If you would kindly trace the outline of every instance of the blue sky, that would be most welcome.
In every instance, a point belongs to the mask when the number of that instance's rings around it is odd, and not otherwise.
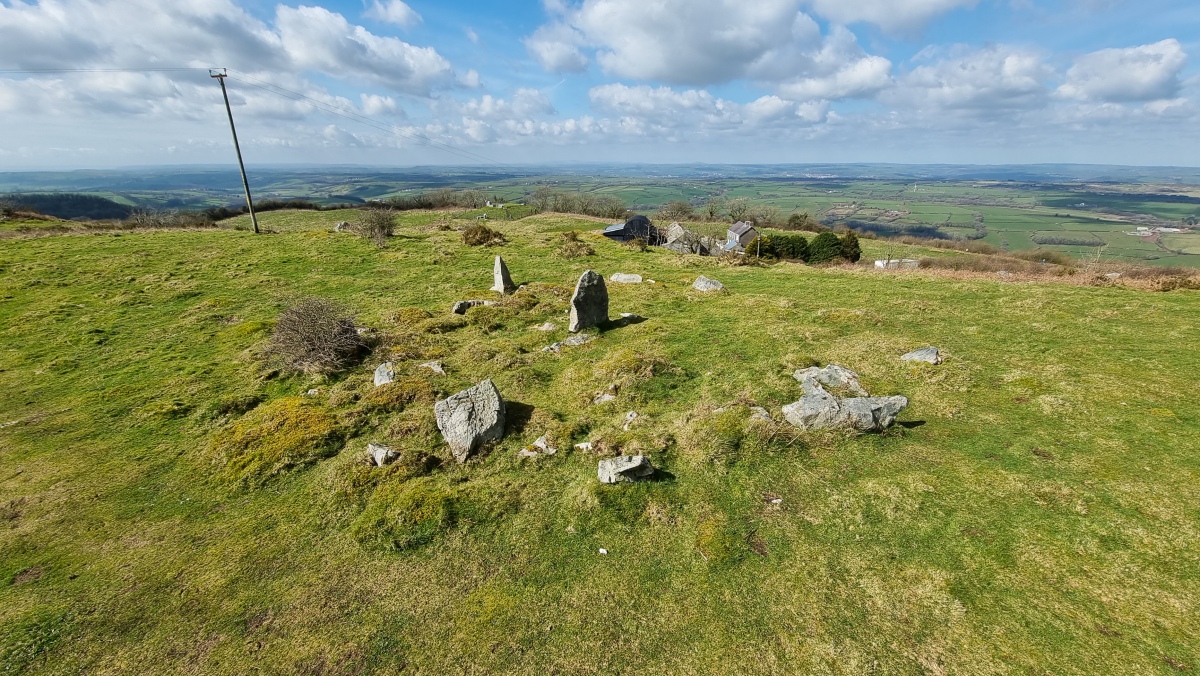
[[[230,89],[248,163],[357,163],[381,165],[572,162],[896,162],[1013,163],[1080,162],[1195,166],[1200,162],[1200,66],[1200,5],[1193,0],[735,0],[548,0],[525,2],[346,0],[292,4],[256,0],[0,0],[0,117],[9,133],[0,136],[0,169],[227,162],[230,151],[218,87],[203,71],[140,71],[146,68],[224,66],[233,70]],[[90,68],[109,72],[43,72]]]

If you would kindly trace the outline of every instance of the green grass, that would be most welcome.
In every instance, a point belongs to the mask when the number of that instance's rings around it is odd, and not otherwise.
[[[552,215],[492,224],[510,240],[496,249],[464,246],[451,213],[406,213],[385,250],[355,235],[328,233],[339,213],[273,212],[261,215],[269,234],[251,235],[245,217],[204,232],[137,232],[7,240],[0,252],[0,670],[7,672],[326,673],[396,672],[639,673],[1167,673],[1200,668],[1200,561],[1197,557],[1200,425],[1195,405],[1197,293],[965,280],[789,264],[733,268],[660,250],[637,253],[598,237],[594,221]],[[342,377],[315,381],[266,373],[254,355],[289,298],[313,294],[339,299],[390,341]],[[856,368],[871,393],[910,396],[904,426],[874,437],[803,434],[749,423],[747,403],[778,410],[801,394],[790,373],[817,361]],[[510,404],[507,438],[464,467],[454,464],[420,398],[382,407],[369,397],[371,370],[386,357],[441,396],[491,377]],[[566,295],[586,268],[641,274],[656,284],[610,286],[612,313],[635,312],[647,321],[598,332],[598,340],[553,356],[540,348],[565,336]],[[597,457],[568,446],[588,439],[604,454],[645,452],[668,474],[652,484],[601,487],[595,479]],[[486,297],[497,252],[527,290],[487,311],[450,319],[452,301]],[[566,229],[584,230],[595,256],[564,261],[552,254]],[[400,447],[404,459],[383,470],[365,466],[364,449],[372,440]],[[938,368],[906,364],[897,355],[929,343],[943,348],[948,361]],[[520,460],[516,452],[547,431],[565,442],[554,457]],[[728,292],[706,296],[689,290],[699,273],[724,281]],[[886,243],[863,239],[864,259],[883,255]],[[609,385],[619,385],[616,403],[590,404]],[[444,362],[446,377],[416,367],[428,358]],[[262,435],[282,414],[287,435]],[[642,414],[628,432],[621,428],[629,410]],[[529,330],[548,320],[561,326],[551,333]]]

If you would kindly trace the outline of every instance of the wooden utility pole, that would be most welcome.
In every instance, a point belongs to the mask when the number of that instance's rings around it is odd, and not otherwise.
[[[231,110],[229,99],[224,81],[227,76],[227,69],[210,70],[210,77],[217,79],[220,84],[228,116],[240,170],[246,197],[247,206],[252,221],[254,233],[259,234],[259,228],[254,208],[250,189]]]

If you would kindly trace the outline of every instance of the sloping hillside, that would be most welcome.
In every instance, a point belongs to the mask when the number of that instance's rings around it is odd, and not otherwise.
[[[56,236],[6,241],[0,251],[0,666],[5,672],[316,673],[796,673],[1173,673],[1200,668],[1199,420],[1196,411],[1198,297],[1194,291],[1156,293],[1128,288],[787,264],[735,267],[661,250],[635,251],[597,237],[592,220],[552,215],[490,224],[508,238],[500,247],[468,247],[450,213],[406,212],[385,249],[331,227],[354,212],[271,212],[261,218],[270,235],[233,229]],[[283,307],[306,295],[339,300],[379,336],[375,353],[341,375],[319,380],[278,374],[258,357]],[[751,421],[749,405],[779,411],[801,395],[793,370],[828,362],[856,369],[872,394],[904,394],[912,400],[899,425],[881,435],[802,434],[784,423]],[[432,401],[491,377],[510,406],[506,438],[463,466],[454,462],[434,427]],[[612,311],[646,318],[597,332],[594,341],[553,354],[541,349],[566,337],[567,299],[585,269],[639,274],[655,283],[609,285]],[[619,453],[646,453],[662,471],[657,481],[610,487],[597,483],[597,461]],[[494,255],[503,254],[523,292],[460,317],[448,312],[457,299],[500,299],[489,289]],[[898,355],[927,344],[942,347],[947,361],[939,367],[901,362]],[[366,463],[366,445],[391,444],[403,457],[384,469]],[[553,457],[521,458],[518,452],[545,433],[563,449]],[[563,259],[563,232],[575,229],[596,254]],[[403,386],[375,389],[371,372],[390,359]],[[690,286],[700,273],[722,281],[726,292],[701,295]],[[964,255],[888,245],[892,256]],[[883,254],[883,244],[864,240],[865,258]],[[417,365],[440,360],[446,376]]]

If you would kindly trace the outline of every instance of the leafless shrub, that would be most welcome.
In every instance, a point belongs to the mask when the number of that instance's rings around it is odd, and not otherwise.
[[[333,373],[353,364],[365,352],[365,343],[356,331],[354,318],[338,303],[325,299],[313,297],[299,300],[290,305],[279,318],[267,348],[267,355],[281,368],[289,371],[313,375]]]
[[[120,223],[120,228],[135,229],[209,227],[213,224],[211,219],[202,212],[182,211],[171,209],[138,209]]]
[[[371,239],[378,248],[385,248],[388,238],[394,234],[395,212],[392,208],[369,208],[362,211],[354,229],[356,233],[365,238]]]

